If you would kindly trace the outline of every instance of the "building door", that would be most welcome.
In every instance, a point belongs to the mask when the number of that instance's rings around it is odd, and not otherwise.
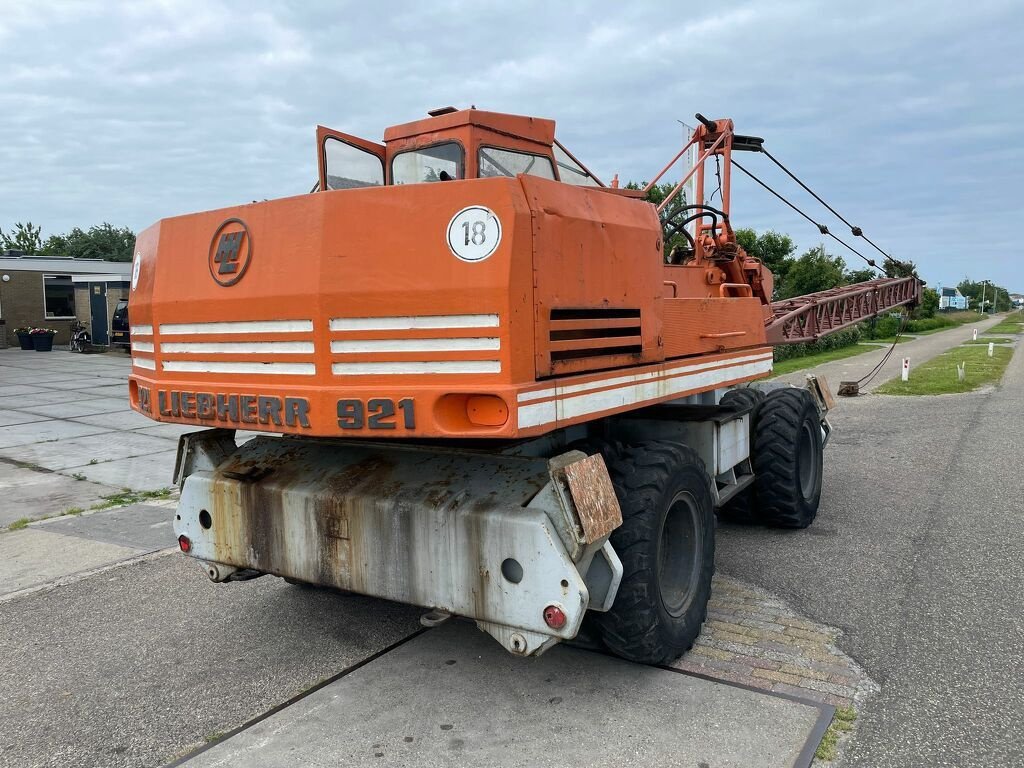
[[[106,284],[101,282],[89,283],[92,342],[99,345],[107,345],[109,341],[109,328],[106,291]]]

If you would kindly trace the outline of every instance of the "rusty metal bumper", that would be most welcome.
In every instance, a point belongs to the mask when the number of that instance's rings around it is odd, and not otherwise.
[[[471,617],[513,653],[530,656],[577,634],[586,610],[607,610],[613,603],[623,569],[607,538],[622,519],[603,460],[575,452],[548,459],[401,445],[258,437],[237,448],[231,431],[210,430],[181,437],[176,473],[182,492],[175,524],[176,535],[188,537],[191,551],[215,582],[254,572],[271,574]],[[553,605],[565,615],[564,625],[553,627],[544,617]]]

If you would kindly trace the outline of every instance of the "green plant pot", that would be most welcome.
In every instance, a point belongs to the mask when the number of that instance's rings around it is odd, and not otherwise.
[[[32,350],[35,348],[33,342],[32,335],[25,333],[19,333],[17,336],[21,350]]]
[[[34,351],[47,352],[52,350],[53,342],[53,335],[47,334],[32,334],[32,341]]]

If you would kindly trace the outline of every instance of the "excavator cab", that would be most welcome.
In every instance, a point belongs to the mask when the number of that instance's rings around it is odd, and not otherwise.
[[[429,113],[429,118],[388,128],[381,144],[320,126],[317,130],[319,189],[325,191],[389,185],[399,185],[500,177],[514,177],[523,174],[579,186],[602,187],[606,186],[554,138],[554,121],[544,119],[446,107]]]

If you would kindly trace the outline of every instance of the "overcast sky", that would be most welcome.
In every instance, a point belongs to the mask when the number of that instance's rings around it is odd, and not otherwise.
[[[764,136],[767,146],[883,248],[918,263],[931,285],[986,277],[1024,292],[1020,237],[1024,170],[1024,3],[1019,0],[917,0],[717,3],[394,2],[383,4],[331,2],[278,3],[171,0],[126,3],[0,0],[0,229],[26,219],[42,225],[44,236],[105,221],[139,230],[165,216],[306,192],[315,178],[314,126],[320,123],[379,141],[386,126],[422,117],[429,108],[450,104],[555,118],[561,141],[603,178],[649,179],[680,146],[681,119],[692,124],[694,112],[735,119],[738,132]],[[788,232],[805,249],[821,240],[815,230],[750,183],[737,177],[732,209],[735,225]],[[771,171],[765,157],[747,156],[749,163],[803,204],[808,198]]]

